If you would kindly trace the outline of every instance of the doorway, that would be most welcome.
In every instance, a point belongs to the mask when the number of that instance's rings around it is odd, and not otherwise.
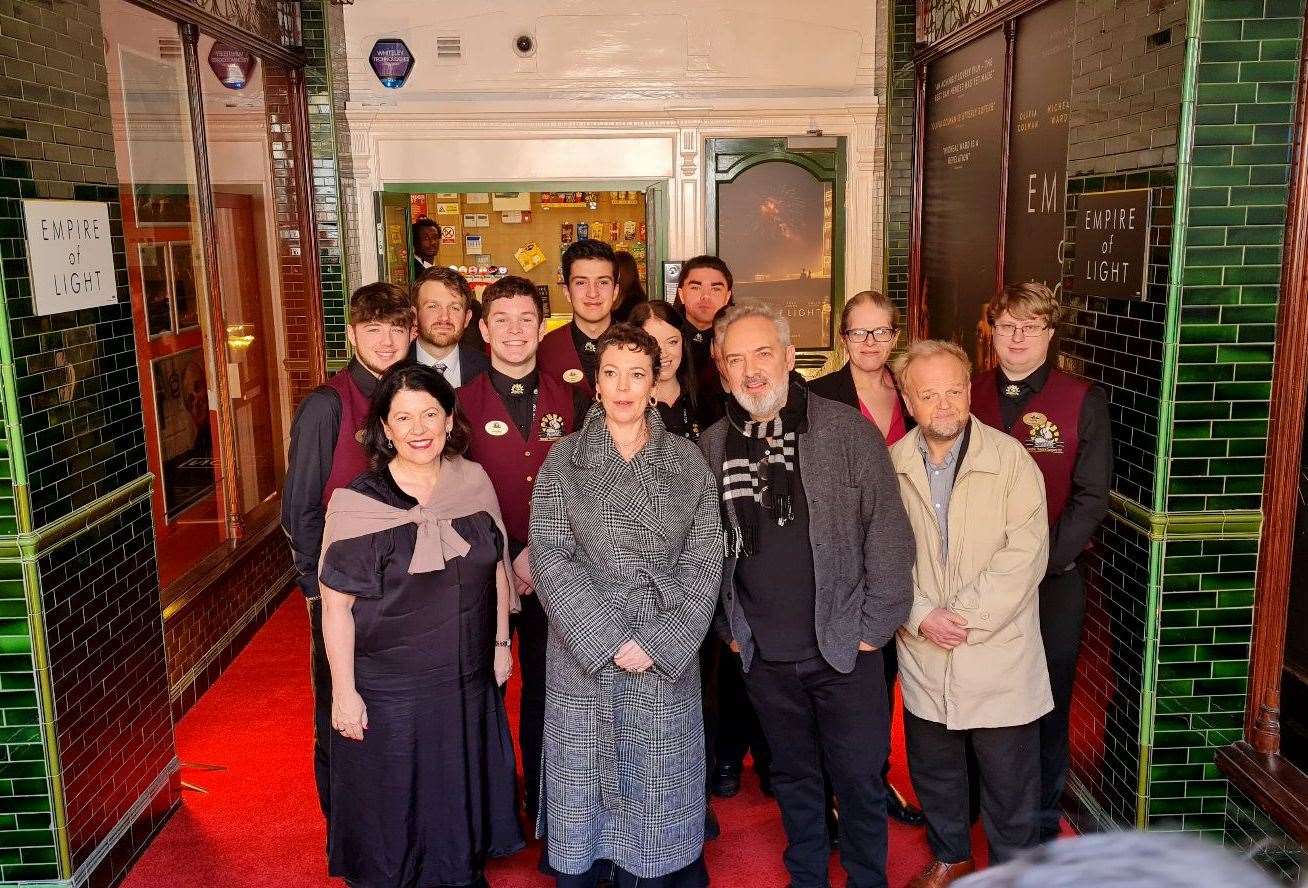
[[[666,182],[636,181],[501,183],[410,183],[390,185],[376,195],[379,278],[408,287],[414,273],[413,224],[423,218],[434,220],[441,229],[441,245],[433,263],[453,267],[463,273],[476,292],[505,275],[525,276],[535,284],[552,327],[565,322],[571,316],[562,280],[561,255],[570,243],[581,239],[599,239],[633,255],[649,298],[665,298],[661,265],[667,257],[668,211]]]

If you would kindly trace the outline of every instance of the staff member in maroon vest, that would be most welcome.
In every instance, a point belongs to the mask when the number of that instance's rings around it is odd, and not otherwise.
[[[299,585],[307,601],[311,625],[311,663],[315,708],[314,766],[317,791],[325,817],[329,809],[330,772],[328,755],[331,733],[332,684],[322,636],[322,616],[317,579],[326,505],[334,489],[346,486],[369,467],[360,437],[378,379],[387,369],[406,358],[415,333],[413,304],[403,288],[383,281],[360,288],[351,295],[346,335],[355,355],[346,367],[304,398],[293,420],[282,508],[282,526],[290,541]]]
[[[1042,283],[1007,285],[987,309],[999,367],[975,376],[972,387],[972,412],[980,421],[1011,434],[1026,447],[1044,475],[1050,526],[1050,550],[1047,575],[1039,588],[1040,621],[1055,708],[1041,719],[1041,841],[1052,839],[1060,833],[1059,803],[1068,771],[1068,719],[1085,607],[1084,588],[1077,561],[1107,512],[1112,468],[1111,424],[1105,392],[1100,388],[1056,369],[1049,353],[1061,312],[1057,297]]]
[[[540,343],[538,361],[542,373],[580,387],[588,399],[593,396],[598,360],[596,345],[598,338],[612,324],[612,313],[617,295],[617,259],[611,247],[602,241],[587,239],[573,242],[562,255],[562,270],[568,299],[573,311],[573,321],[545,335]]]
[[[678,280],[675,304],[687,320],[683,327],[686,344],[696,366],[701,396],[718,409],[724,402],[721,396],[718,367],[712,353],[714,342],[714,323],[719,313],[733,304],[733,276],[728,266],[721,258],[711,255],[700,255],[684,261]],[[712,420],[722,417],[723,410],[719,408]]]
[[[545,325],[535,285],[524,277],[508,276],[492,284],[483,291],[482,334],[490,349],[490,369],[459,389],[458,399],[472,429],[468,457],[486,469],[501,507],[522,608],[512,621],[518,634],[522,684],[518,725],[524,775],[526,808],[531,822],[535,822],[539,797],[539,779],[544,719],[547,619],[534,591],[527,550],[531,496],[535,478],[553,442],[579,428],[591,401],[577,387],[537,370],[537,352]]]

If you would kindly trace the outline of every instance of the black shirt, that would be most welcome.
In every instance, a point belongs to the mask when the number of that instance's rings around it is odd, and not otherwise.
[[[1111,423],[1106,392],[1100,387],[1093,384],[1085,395],[1078,422],[1078,448],[1068,500],[1056,525],[1051,528],[1048,573],[1055,574],[1065,573],[1082,552],[1107,513],[1112,471]],[[1014,382],[1006,377],[1001,367],[996,369],[995,379],[998,390],[1001,415],[1006,430],[1011,429],[1023,414],[1032,396],[1044,388],[1053,365],[1047,363],[1022,380]],[[1006,391],[1011,386],[1017,386],[1018,396],[1010,397]]]
[[[330,387],[320,386],[305,397],[298,408],[292,424],[286,474],[282,498],[281,524],[289,539],[299,584],[306,598],[318,598],[318,566],[325,516],[322,496],[332,469],[341,419],[340,395]],[[354,358],[341,372],[348,372],[361,393],[370,400],[379,380]]]
[[[766,660],[777,662],[797,662],[819,655],[815,626],[815,579],[809,528],[809,516],[806,494],[797,468],[793,480],[793,520],[780,527],[765,511],[760,516],[756,555],[738,559],[735,578],[740,601],[760,655]]]
[[[598,354],[596,346],[597,340],[589,337],[573,321],[570,325],[572,339],[578,355],[584,376],[591,386],[595,387],[598,365]]]
[[[698,412],[692,409],[688,394],[683,390],[675,402],[670,405],[659,401],[656,407],[666,429],[670,432],[693,442],[697,441],[702,430],[699,420]]]
[[[538,371],[534,368],[524,377],[517,379],[508,376],[491,367],[488,371],[490,383],[499,395],[507,411],[525,441],[530,439],[538,391]]]

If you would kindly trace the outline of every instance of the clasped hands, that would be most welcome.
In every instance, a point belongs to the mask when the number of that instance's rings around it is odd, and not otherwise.
[[[953,611],[938,607],[929,612],[921,622],[919,628],[920,634],[939,647],[945,650],[951,650],[968,640],[967,618]]]
[[[619,668],[631,673],[642,673],[653,667],[653,660],[640,645],[637,641],[633,639],[625,642],[618,650],[614,657],[614,662]]]

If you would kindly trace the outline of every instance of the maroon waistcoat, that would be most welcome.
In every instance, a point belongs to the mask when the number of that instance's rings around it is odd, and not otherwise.
[[[576,386],[589,398],[594,396],[593,387],[583,374],[581,361],[572,336],[572,322],[550,332],[541,341],[537,355],[537,364],[541,377],[548,376]]]
[[[495,490],[507,533],[515,540],[525,543],[529,537],[530,502],[535,479],[552,443],[574,430],[574,405],[572,387],[545,373],[538,374],[539,392],[529,438],[524,439],[490,380],[490,373],[484,373],[460,388],[458,394],[460,405],[471,424],[471,440],[467,456],[485,469]]]
[[[1024,445],[1039,467],[1044,477],[1050,527],[1057,523],[1069,497],[1079,444],[1078,432],[1081,409],[1090,384],[1053,368],[1042,389],[1030,398],[1022,414],[1011,429],[1004,429],[994,369],[976,376],[972,382],[971,411],[978,419],[995,428],[1008,432]]]
[[[347,486],[359,475],[369,468],[368,459],[360,438],[369,411],[370,403],[351,378],[348,367],[335,374],[327,381],[326,386],[336,391],[341,403],[340,423],[333,455],[332,467],[322,495],[322,501],[325,506],[336,488]]]

